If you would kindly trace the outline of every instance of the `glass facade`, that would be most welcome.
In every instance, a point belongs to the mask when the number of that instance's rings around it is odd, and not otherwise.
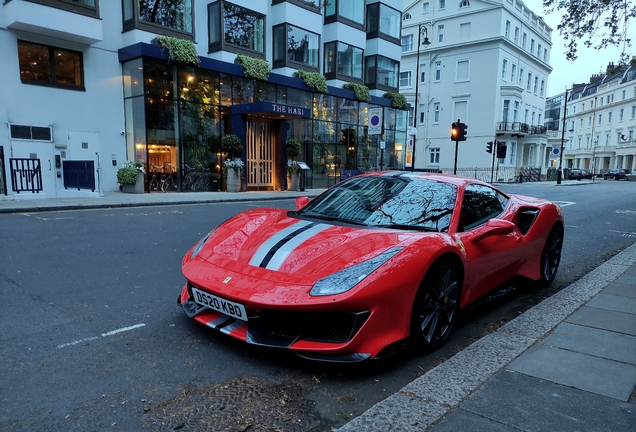
[[[251,53],[258,53],[264,56],[265,36],[264,32],[265,24],[265,16],[240,6],[224,1],[212,3],[208,6],[209,50],[211,52],[227,49],[235,49],[244,50]]]
[[[212,70],[172,63],[159,59],[145,57],[123,63],[127,148],[128,158],[143,161],[147,167],[146,189],[153,193],[157,180],[172,176],[175,186],[167,191],[185,191],[224,190],[221,168],[225,157],[220,151],[220,137],[234,132],[244,143],[262,139],[275,145],[272,176],[277,178],[273,188],[285,188],[285,168],[284,143],[287,138],[297,138],[301,143],[301,154],[294,160],[305,162],[311,169],[305,176],[305,188],[325,188],[339,182],[342,170],[362,172],[384,169],[404,169],[404,147],[406,140],[406,112],[384,107],[384,135],[368,135],[368,109],[376,105],[327,94],[316,93],[291,86],[253,80]],[[280,115],[269,112],[252,112],[266,109],[274,104],[285,107],[285,112],[304,115]],[[250,122],[267,122],[267,128],[251,128]],[[257,132],[250,136],[251,130],[267,131],[268,137],[259,137]],[[387,143],[383,153],[378,149],[381,138]],[[244,147],[242,158],[255,159]],[[192,184],[202,177],[206,178],[194,189]],[[241,107],[248,107],[245,114],[237,114]],[[245,189],[254,188],[248,178]]]
[[[169,1],[157,0],[123,0],[122,4],[124,31],[128,31],[134,29],[140,29],[166,35],[172,35],[189,38],[191,39],[193,30],[193,0],[173,0]]]
[[[289,24],[283,24],[273,28],[273,57],[274,67],[283,67],[287,66],[304,69],[317,72],[319,65],[319,35]]]
[[[363,75],[363,71],[362,67],[364,52],[362,49],[340,42],[333,41],[325,44],[325,57],[324,74],[327,79],[332,79],[336,78],[345,80],[353,78],[361,82]]]

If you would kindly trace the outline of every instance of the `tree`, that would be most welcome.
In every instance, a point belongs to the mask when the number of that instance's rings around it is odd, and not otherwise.
[[[623,45],[623,53],[619,62],[626,65],[628,58],[625,48],[631,45],[631,40],[628,36],[628,26],[630,18],[636,18],[636,5],[629,0],[543,0],[544,9],[546,14],[562,11],[563,15],[557,29],[566,42],[565,46],[567,49],[566,58],[571,61],[577,60],[578,43],[582,41],[585,46],[600,50],[610,45],[617,46]],[[600,37],[598,41],[592,40]]]

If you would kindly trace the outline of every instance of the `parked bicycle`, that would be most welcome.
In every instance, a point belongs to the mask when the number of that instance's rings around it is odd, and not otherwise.
[[[206,169],[203,165],[199,165],[196,171],[194,171],[193,176],[192,190],[196,191],[197,190],[208,190],[210,183],[210,169],[208,168]]]
[[[176,173],[171,163],[165,163],[169,171],[168,173],[162,173],[161,186],[161,190],[164,192],[178,188],[174,180]]]

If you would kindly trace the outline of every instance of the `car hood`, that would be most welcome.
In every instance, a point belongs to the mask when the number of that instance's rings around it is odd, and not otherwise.
[[[366,229],[349,226],[335,225],[320,220],[289,217],[287,211],[274,209],[260,209],[246,212],[236,216],[216,229],[198,254],[198,258],[233,272],[279,282],[285,281],[306,284],[312,284],[319,279],[351,265],[370,259],[391,248],[428,234],[423,233],[381,229]]]

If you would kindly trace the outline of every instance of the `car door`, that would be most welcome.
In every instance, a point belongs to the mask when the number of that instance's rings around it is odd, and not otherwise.
[[[510,234],[489,236],[474,242],[475,237],[488,228],[484,225],[490,220],[502,216],[508,203],[508,198],[497,190],[481,184],[473,184],[466,187],[463,195],[459,226],[457,236],[464,248],[466,260],[465,277],[463,288],[463,304],[471,301],[516,275],[520,264],[519,247],[520,234],[515,227]]]

